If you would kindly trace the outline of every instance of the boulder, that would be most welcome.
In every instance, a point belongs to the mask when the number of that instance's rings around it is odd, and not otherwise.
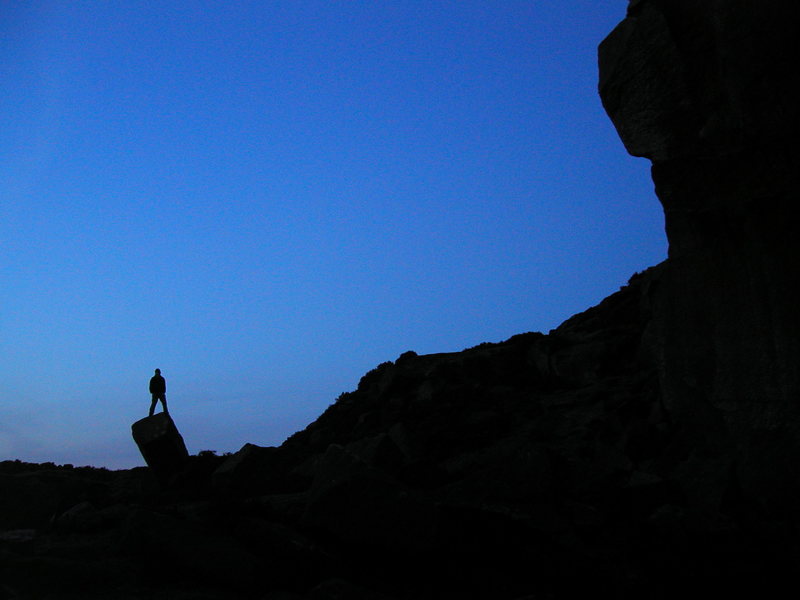
[[[146,463],[152,470],[162,485],[167,484],[171,478],[182,468],[189,456],[182,437],[169,414],[161,412],[137,421],[132,426],[132,435]]]
[[[322,530],[342,541],[365,548],[379,547],[417,551],[431,547],[436,527],[436,509],[386,473],[368,465],[355,455],[338,445],[331,445],[316,465],[316,476],[310,491],[309,502],[302,520],[304,526],[318,531]]]
[[[265,491],[269,483],[270,475],[275,476],[276,448],[272,447],[262,447],[248,442],[236,453],[226,458],[224,462],[212,473],[211,478],[212,483],[215,487],[241,491],[245,490],[255,493]]]

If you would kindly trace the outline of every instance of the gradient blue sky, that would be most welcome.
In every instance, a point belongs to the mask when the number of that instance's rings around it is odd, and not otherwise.
[[[343,391],[354,390],[363,373],[409,349],[421,354],[453,351],[527,331],[547,331],[623,286],[631,274],[666,258],[663,218],[649,176],[649,162],[628,157],[597,97],[596,46],[625,15],[626,0],[356,1],[132,2],[0,2],[0,278],[0,458],[125,468],[144,464],[130,436],[130,424],[148,413],[148,380],[157,366],[167,378],[169,406],[190,450],[236,451],[246,442],[273,446],[314,419]]]

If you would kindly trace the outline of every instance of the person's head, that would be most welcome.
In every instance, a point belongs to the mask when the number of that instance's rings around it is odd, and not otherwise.
[[[162,374],[161,373],[160,369],[158,368],[155,369],[155,374],[158,375]]]

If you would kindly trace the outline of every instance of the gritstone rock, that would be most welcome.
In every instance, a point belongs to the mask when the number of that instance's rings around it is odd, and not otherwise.
[[[168,413],[159,413],[140,420],[132,425],[132,434],[145,461],[162,484],[168,483],[170,477],[176,473],[183,465],[189,456],[182,437]]]
[[[627,17],[599,47],[600,92],[604,105],[629,153],[651,159],[656,193],[664,208],[669,251],[654,298],[651,331],[664,405],[672,422],[681,425],[685,439],[699,441],[691,448],[693,476],[681,477],[683,491],[690,496],[703,496],[708,474],[722,467],[734,475],[742,491],[765,508],[793,513],[800,497],[800,407],[800,288],[797,284],[800,252],[793,214],[796,210],[800,154],[795,150],[800,123],[797,60],[798,3],[785,0],[764,3],[751,0],[662,1],[644,0],[630,4]]]

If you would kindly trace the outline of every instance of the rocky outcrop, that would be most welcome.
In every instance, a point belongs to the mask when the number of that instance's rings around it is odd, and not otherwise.
[[[766,509],[794,512],[800,498],[800,402],[800,289],[797,285],[800,248],[790,217],[797,202],[800,154],[794,149],[798,134],[797,15],[797,3],[786,1],[763,3],[750,0],[644,0],[631,3],[627,17],[600,46],[600,91],[605,107],[630,153],[651,159],[656,191],[664,208],[670,257],[665,266],[654,312],[653,328],[663,399],[673,418],[705,444],[700,453],[712,464],[730,463],[742,490]]]
[[[166,411],[136,421],[132,426],[132,435],[146,463],[152,470],[162,485],[168,485],[172,476],[181,470],[189,455],[182,437],[170,415]]]
[[[144,597],[158,590],[167,597],[250,598],[520,598],[534,596],[575,599],[589,594],[620,598],[669,597],[689,588],[724,593],[747,589],[764,593],[764,580],[778,584],[796,558],[788,522],[754,507],[739,489],[731,456],[710,452],[716,441],[694,436],[665,406],[656,359],[659,345],[652,328],[666,264],[634,276],[626,287],[548,334],[526,333],[497,344],[484,344],[461,352],[419,356],[410,351],[364,375],[355,391],[344,394],[313,423],[275,449],[246,444],[238,453],[221,458],[208,452],[189,457],[163,488],[149,469],[115,473],[6,463],[0,469],[5,531],[0,534],[1,576],[14,593],[35,597],[57,585],[78,595],[98,563],[105,571],[92,592],[99,598],[124,590],[128,597]]]

